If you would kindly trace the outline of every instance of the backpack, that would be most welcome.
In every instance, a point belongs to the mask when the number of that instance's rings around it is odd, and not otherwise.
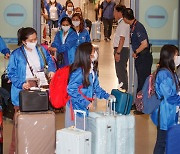
[[[53,107],[55,108],[59,108],[64,107],[70,98],[70,97],[67,92],[67,87],[68,83],[69,75],[70,66],[65,66],[65,67],[58,69],[54,75],[50,83],[49,88],[49,93],[50,101]]]
[[[142,112],[146,114],[150,114],[156,109],[157,109],[161,102],[160,98],[159,100],[155,91],[155,85],[154,87],[155,81],[156,72],[152,73],[154,74],[149,75],[145,81],[144,85],[143,86],[142,90],[137,93],[137,96],[134,102],[136,106],[137,111],[138,111]]]

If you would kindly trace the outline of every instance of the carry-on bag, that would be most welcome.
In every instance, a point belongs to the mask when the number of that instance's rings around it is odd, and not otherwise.
[[[178,124],[179,125],[172,126],[167,132],[166,148],[166,154],[179,154],[180,152],[180,146],[178,146],[180,142],[180,125]]]
[[[46,112],[17,112],[15,116],[15,134],[16,154],[54,154],[55,152],[55,116],[54,112],[48,111]]]
[[[92,33],[91,31],[92,35],[92,41],[101,41],[101,22],[99,21],[95,21],[97,22],[92,22]]]
[[[115,96],[116,98],[116,102],[114,103],[116,103],[115,107],[115,111],[119,114],[121,114],[125,115],[129,114],[131,109],[133,100],[133,96],[131,94],[124,92],[119,91],[121,90],[116,89],[112,89],[111,94]]]
[[[107,112],[90,112],[88,117],[87,118],[87,126],[88,124],[87,130],[91,132],[92,134],[92,154],[115,154],[115,119],[113,115],[111,115]],[[107,101],[107,105],[108,107],[108,103]]]
[[[19,107],[21,112],[28,112],[47,111],[48,109],[48,105],[49,101],[48,99],[48,95],[47,91],[35,90],[22,90],[21,92],[20,90],[19,99],[19,105],[20,103]]]
[[[86,112],[78,110],[74,110],[75,116],[75,128],[73,127],[66,128],[59,130],[56,131],[56,154],[91,154],[91,132],[87,131],[85,131],[86,123],[85,125],[85,120]],[[79,113],[83,114],[84,118],[84,130],[78,129],[76,127],[76,114]]]

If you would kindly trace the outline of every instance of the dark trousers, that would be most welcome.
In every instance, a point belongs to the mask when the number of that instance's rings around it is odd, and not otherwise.
[[[122,88],[127,90],[126,91],[128,90],[128,77],[127,68],[127,64],[129,57],[130,52],[128,47],[123,47],[121,52],[120,55],[120,61],[118,62],[115,61],[115,65],[116,73],[118,80],[119,83],[123,82],[123,84]],[[117,48],[115,48],[114,50],[114,54],[116,52]]]
[[[146,49],[142,51],[138,56],[139,57],[135,59],[135,66],[137,74],[138,81],[137,94],[141,89],[142,91],[142,88],[147,77],[151,74],[151,70],[152,62],[153,60],[152,55],[149,51],[149,49]]]
[[[55,21],[51,20],[49,22],[49,36],[51,40],[51,32],[52,28],[58,28],[58,20]]]
[[[160,130],[158,127],[157,129],[157,137],[155,146],[153,154],[164,154],[165,153],[166,141],[166,137],[167,131],[165,130]]]
[[[112,31],[113,19],[108,19],[104,18],[102,19],[104,26],[104,37],[110,38]]]

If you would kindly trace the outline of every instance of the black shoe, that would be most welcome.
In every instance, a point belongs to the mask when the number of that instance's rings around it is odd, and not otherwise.
[[[145,113],[135,110],[133,113],[136,115],[141,115]]]
[[[131,108],[131,110],[136,110],[136,107],[134,103]]]
[[[107,43],[108,39],[106,36],[104,39]]]
[[[108,38],[109,42],[111,39],[109,36]]]

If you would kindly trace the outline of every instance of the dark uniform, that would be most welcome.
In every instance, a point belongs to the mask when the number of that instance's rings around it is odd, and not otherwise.
[[[152,59],[152,54],[150,52],[150,48],[148,47],[146,48],[138,54],[137,53],[137,58],[135,60],[135,66],[137,74],[138,80],[138,85],[137,92],[139,92],[141,90],[146,79],[151,73],[151,69],[153,58]],[[139,49],[139,45],[140,47],[142,41],[147,40],[148,44],[149,43],[148,36],[146,31],[143,25],[139,22],[135,20],[135,21],[130,28],[131,28],[131,42],[133,51],[135,52],[138,47]]]

